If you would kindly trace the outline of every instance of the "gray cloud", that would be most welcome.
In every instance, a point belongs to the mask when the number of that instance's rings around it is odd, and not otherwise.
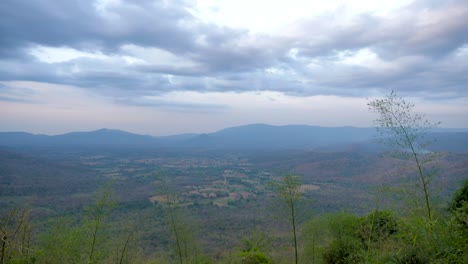
[[[409,94],[415,93],[428,98],[468,96],[467,82],[468,60],[468,42],[468,4],[464,1],[418,1],[386,17],[363,13],[349,21],[335,20],[336,13],[297,22],[284,36],[271,36],[252,34],[245,30],[222,27],[199,21],[187,11],[191,6],[191,2],[179,1],[127,1],[101,9],[94,2],[77,0],[63,1],[2,0],[0,6],[0,80],[26,80],[74,85],[95,90],[122,103],[133,104],[146,104],[137,100],[142,96],[159,94],[172,91],[258,91],[265,90],[278,91],[299,96],[307,95],[328,94],[351,96],[364,96],[370,91],[392,89]],[[103,54],[108,59],[82,58],[50,63],[42,62],[27,52],[38,45],[49,47],[69,47],[80,51]],[[162,50],[190,63],[126,63],[123,56],[132,56],[131,52],[125,45]],[[383,67],[342,63],[342,56],[356,55],[361,49],[373,52]]]
[[[165,7],[163,1],[138,1],[138,6],[131,1],[126,1],[121,5],[111,6],[104,11],[99,12],[94,1],[81,1],[77,0],[63,1],[46,0],[40,1],[16,0],[5,0],[0,3],[0,29],[6,37],[0,43],[3,50],[26,46],[32,43],[50,46],[66,46],[84,49],[91,49],[98,48],[111,51],[117,49],[120,45],[128,43],[137,43],[143,45],[154,45],[164,47],[168,49],[184,51],[188,48],[190,35],[188,29],[178,25],[182,21],[192,19],[188,12],[183,10],[183,6],[175,3]]]
[[[12,102],[29,103],[40,103],[35,100],[30,97],[35,94],[32,90],[28,89],[17,90],[7,85],[1,84],[0,82],[0,101]]]
[[[398,15],[393,14],[387,17],[382,17],[370,14],[362,14],[345,23],[335,22],[336,13],[316,18],[309,21],[303,21],[296,25],[296,31],[305,37],[300,40],[298,46],[304,56],[318,56],[329,55],[336,51],[361,49],[368,46],[388,60],[399,56],[418,55],[437,57],[446,55],[468,42],[468,4],[464,1],[438,1],[445,4],[434,5],[426,1],[419,1],[405,9],[399,10]]]
[[[165,100],[158,99],[156,100],[151,100],[143,98],[137,98],[132,97],[128,98],[120,98],[114,101],[117,103],[127,105],[148,107],[169,109],[169,110],[177,112],[189,112],[191,113],[196,112],[201,113],[208,112],[212,113],[213,112],[221,112],[227,110],[228,106],[220,104],[200,104],[190,103],[172,102]]]

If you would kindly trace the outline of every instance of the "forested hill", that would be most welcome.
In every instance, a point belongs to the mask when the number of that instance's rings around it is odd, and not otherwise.
[[[74,132],[55,136],[39,135],[22,132],[0,132],[0,146],[17,147],[45,146],[50,147],[99,147],[128,148],[180,148],[214,150],[262,150],[285,149],[302,149],[325,152],[346,151],[380,151],[381,149],[376,142],[376,133],[374,128],[342,127],[326,127],[299,125],[276,126],[261,124],[250,125],[227,128],[216,132],[203,134],[185,134],[170,136],[156,137],[131,133],[119,130],[103,129],[87,132]],[[454,152],[468,152],[468,129],[436,129],[426,137],[434,142],[431,150]]]

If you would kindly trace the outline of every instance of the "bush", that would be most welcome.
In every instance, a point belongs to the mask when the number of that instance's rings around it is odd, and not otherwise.
[[[371,242],[383,241],[398,231],[397,224],[397,220],[390,211],[378,211],[376,210],[365,217],[361,220],[361,224],[358,230],[358,236],[364,244]]]
[[[361,259],[358,253],[359,249],[358,245],[352,241],[335,240],[328,245],[324,250],[323,255],[324,262],[330,264],[340,264],[357,263],[361,263]]]
[[[461,188],[457,190],[452,199],[451,206],[450,204],[450,209],[453,211],[455,211],[463,206],[464,203],[468,203],[468,179],[466,179],[463,184]]]
[[[241,258],[242,258],[241,263],[244,264],[270,264],[272,263],[270,259],[262,252],[258,251],[245,251],[240,254]]]
[[[361,259],[360,255],[361,251],[361,244],[359,239],[356,234],[356,231],[359,226],[360,219],[358,217],[345,213],[338,213],[330,217],[328,221],[328,227],[332,240],[328,245],[324,247],[322,256],[325,263],[344,263],[360,263]]]
[[[454,224],[461,232],[463,236],[468,236],[468,179],[464,181],[464,182],[462,187],[455,193],[450,206],[451,212],[453,217],[452,217]]]
[[[396,264],[425,264],[430,262],[430,258],[423,253],[416,247],[412,246],[408,246],[410,247],[407,247],[395,257],[394,262]]]
[[[266,245],[267,241],[266,234],[258,230],[253,232],[249,238],[244,240],[244,245],[241,253],[239,254],[240,258],[240,263],[245,264],[270,264],[273,262],[266,255],[266,254],[262,252],[262,248]]]

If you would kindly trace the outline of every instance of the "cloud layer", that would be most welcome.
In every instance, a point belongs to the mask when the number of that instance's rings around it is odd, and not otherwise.
[[[468,3],[463,0],[438,1],[434,0],[403,0],[391,8],[383,6],[372,9],[370,1],[356,1],[354,6],[346,6],[346,1],[330,0],[326,9],[318,8],[323,2],[290,0],[290,6],[282,13],[281,4],[270,5],[272,17],[259,16],[268,13],[268,8],[264,2],[239,1],[239,8],[225,4],[222,0],[209,2],[219,6],[201,6],[208,2],[194,1],[66,0],[1,0],[0,8],[0,104],[44,104],[44,100],[38,97],[36,86],[44,84],[59,85],[53,87],[75,87],[88,95],[121,106],[165,108],[173,111],[227,113],[232,106],[226,98],[244,94],[253,96],[275,94],[276,98],[316,98],[351,97],[357,98],[379,96],[393,89],[404,96],[421,98],[428,102],[455,100],[465,108],[468,95]],[[17,81],[32,87],[18,89]],[[204,94],[215,101],[197,98]],[[245,101],[255,104],[254,99]],[[261,31],[271,25],[271,29]]]
[[[298,95],[367,95],[371,92],[393,89],[405,93],[429,97],[448,97],[467,96],[468,65],[468,4],[464,1],[419,1],[385,14],[359,13],[350,15],[342,10],[303,18],[287,26],[284,31],[271,34],[254,33],[244,30],[204,22],[192,14],[196,4],[184,1],[55,1],[5,0],[0,3],[0,80],[24,80],[68,84],[93,89],[120,99],[136,99],[130,97],[152,95],[174,91],[276,91]]]

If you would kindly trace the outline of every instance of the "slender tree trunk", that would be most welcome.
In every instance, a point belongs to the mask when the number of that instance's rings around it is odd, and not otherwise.
[[[119,264],[122,264],[123,262],[124,257],[125,253],[126,250],[129,242],[133,235],[133,231],[127,238],[124,244],[124,246],[120,257]]]
[[[100,224],[100,219],[99,217],[95,220],[97,221],[95,225],[95,227],[93,231],[93,236],[91,248],[88,262],[91,263],[92,263],[92,260],[95,247],[96,242],[97,234]]]
[[[294,245],[295,251],[295,263],[297,264],[298,262],[298,255],[297,242],[296,231],[295,214],[295,210],[294,203],[295,202],[291,201],[291,214],[293,230]]]
[[[3,264],[4,264],[4,260],[6,245],[7,236],[6,235],[2,235],[2,240],[1,238],[2,242],[1,255],[0,263]]]
[[[428,190],[427,189],[427,183],[426,178],[423,172],[421,163],[420,162],[416,151],[413,144],[413,140],[411,140],[406,127],[402,124],[399,118],[397,117],[392,113],[392,115],[397,121],[400,128],[403,131],[406,142],[409,146],[412,152],[413,157],[418,169],[419,177],[422,185],[425,198],[426,208],[429,221],[432,217],[431,213],[431,209]]]
[[[426,178],[423,172],[422,167],[412,141],[410,139],[408,133],[404,127],[402,127],[403,131],[404,131],[405,137],[409,145],[413,155],[415,162],[417,166],[420,180],[422,185],[425,198],[426,207],[428,218],[429,219],[431,219],[432,215],[431,214],[431,208],[430,204],[429,195],[427,188],[427,183]]]
[[[283,200],[287,208],[289,215],[290,213],[289,221],[292,227],[293,238],[294,246],[294,263],[298,264],[298,250],[296,218],[297,218],[296,213],[296,204],[300,199],[302,195],[300,188],[300,184],[298,180],[295,176],[291,175],[284,175],[282,182],[279,183],[278,187],[278,191],[279,195]]]
[[[415,152],[413,151],[414,158],[417,165],[419,174],[423,189],[425,197],[426,206],[428,217],[428,219],[431,219],[432,216],[430,203],[429,196],[427,188],[427,181],[423,173],[422,168],[422,167],[417,156]]]
[[[169,204],[168,208],[169,210],[170,220],[176,240],[176,244],[178,251],[178,255],[180,263],[181,264],[183,264],[182,252],[180,242],[180,240],[176,224],[173,210],[172,206]]]

